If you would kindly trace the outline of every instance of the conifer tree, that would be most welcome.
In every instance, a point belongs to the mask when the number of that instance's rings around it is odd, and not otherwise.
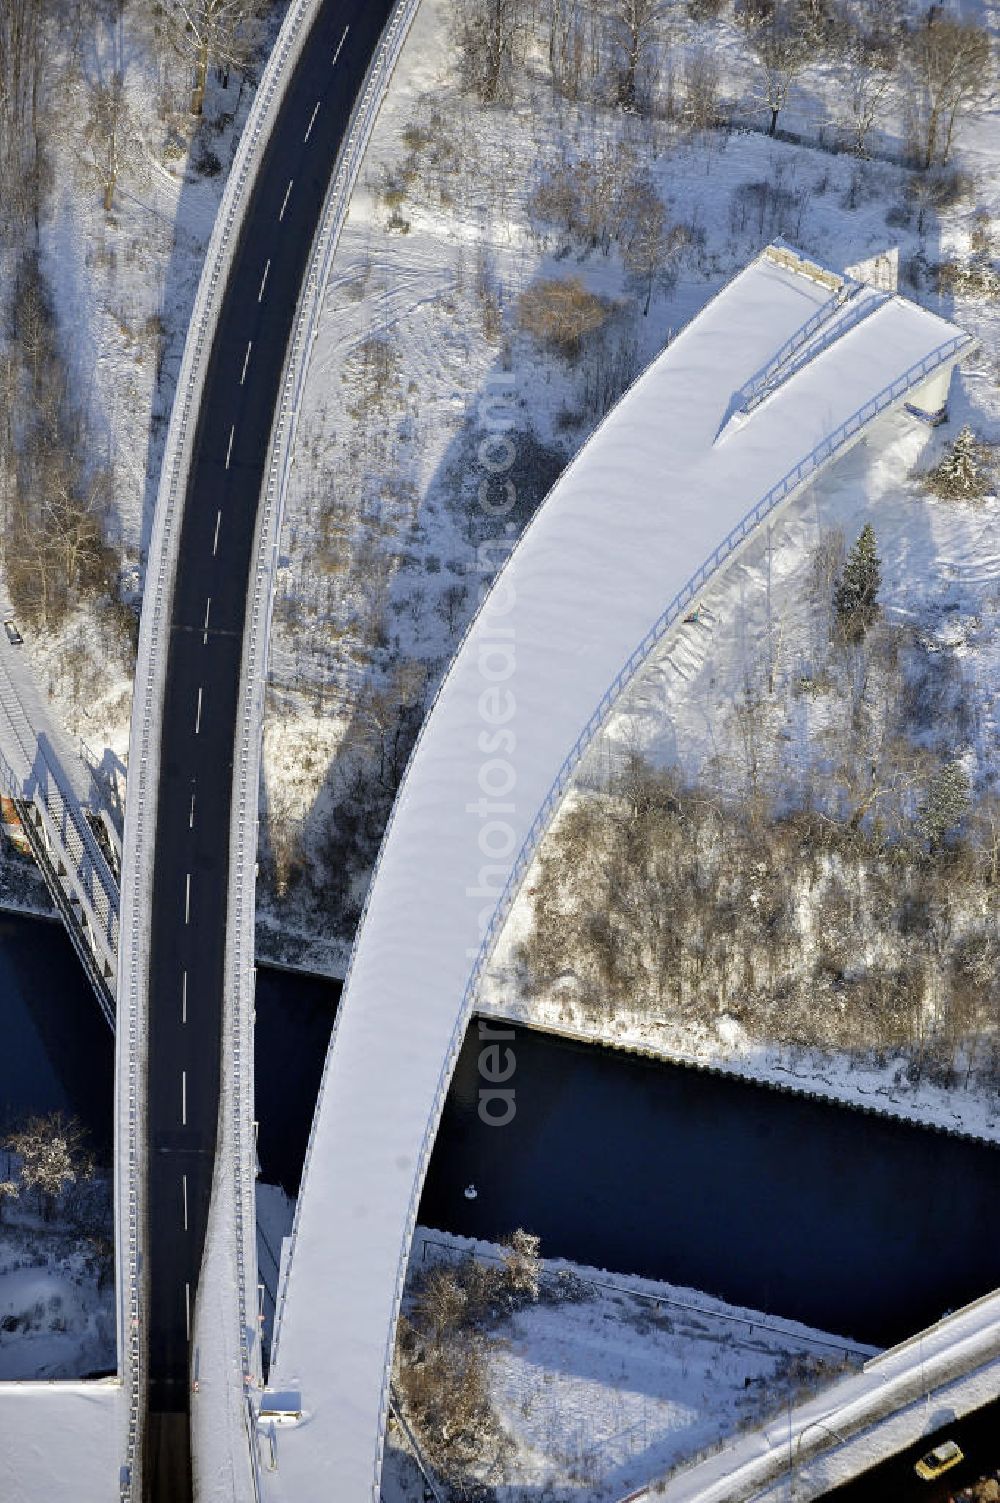
[[[946,456],[930,475],[931,486],[935,493],[945,498],[975,498],[983,496],[990,490],[989,451],[975,436],[967,423],[960,431]]]
[[[857,641],[879,616],[879,607],[877,598],[881,582],[881,567],[877,552],[875,534],[870,524],[866,524],[849,553],[835,591],[835,607],[839,624],[847,637]]]
[[[959,762],[953,761],[942,768],[931,781],[927,794],[919,809],[920,826],[930,846],[931,854],[935,854],[941,847],[947,834],[959,825],[970,805],[970,787],[967,775]]]

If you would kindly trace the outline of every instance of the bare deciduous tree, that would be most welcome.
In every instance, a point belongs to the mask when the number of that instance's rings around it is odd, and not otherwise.
[[[51,299],[36,255],[25,255],[18,264],[12,308],[12,323],[19,368],[15,387],[18,410],[6,455],[8,484],[2,541],[6,581],[15,607],[27,620],[56,625],[80,594],[101,595],[109,592],[113,560],[103,538],[110,502],[110,484],[106,472],[86,465],[88,449],[80,415],[69,399],[65,366],[59,349]]]
[[[607,256],[613,242],[625,240],[629,227],[629,207],[634,197],[636,184],[646,180],[645,174],[637,169],[635,155],[627,146],[602,148],[590,154],[574,158],[567,155],[546,170],[529,200],[531,216],[561,228],[585,250],[601,249]]]
[[[580,0],[549,0],[548,17],[548,49],[549,63],[553,84],[559,92],[569,99],[575,100],[581,97],[585,79],[596,73],[599,48],[595,14],[580,4]]]
[[[0,6],[0,181],[4,218],[22,222],[33,212],[37,220],[39,191],[39,159],[38,110],[44,79],[47,51],[43,44],[44,0],[5,0]]]
[[[190,108],[193,115],[202,114],[209,67],[244,69],[260,42],[263,17],[267,7],[267,0],[169,0],[168,13],[171,39],[177,52],[192,65],[194,74]]]
[[[524,34],[521,0],[453,0],[453,26],[461,55],[463,80],[467,89],[488,104],[505,102],[511,97],[514,69]]]
[[[117,183],[123,171],[141,172],[146,162],[139,137],[137,120],[128,100],[123,74],[117,72],[108,83],[98,82],[91,91],[89,116],[83,132],[83,159],[85,167],[103,192],[103,205],[106,212],[111,213]]]
[[[720,71],[718,62],[713,52],[707,48],[697,47],[687,53],[684,64],[684,118],[687,125],[694,131],[709,129],[718,123],[720,115],[719,90]]]
[[[639,101],[639,93],[644,71],[650,64],[657,43],[659,24],[666,12],[665,0],[615,0],[612,17],[612,37],[616,55],[616,89],[618,101],[624,109],[635,110]]]
[[[779,115],[786,104],[795,81],[807,59],[808,46],[789,9],[776,9],[751,35],[751,45],[760,71],[767,106],[771,116],[767,134],[773,136],[776,132]]]
[[[267,805],[267,844],[273,868],[274,889],[279,899],[286,897],[295,875],[301,871],[304,863],[303,827],[301,817],[294,807],[294,801],[290,794],[272,786],[268,788]]]
[[[908,35],[903,52],[907,84],[906,95],[916,158],[925,170],[936,164],[947,164],[957,122],[965,108],[989,82],[990,44],[987,32],[976,25],[942,15],[936,5],[928,11],[925,22]]]
[[[852,28],[845,47],[841,63],[845,112],[853,138],[853,148],[860,157],[866,155],[866,142],[893,77],[893,61],[890,51],[880,38],[860,25]]]
[[[658,279],[665,275],[672,242],[665,204],[650,179],[642,176],[631,185],[626,208],[626,230],[623,246],[623,255],[625,267],[645,293],[643,316],[648,315],[654,288]]]

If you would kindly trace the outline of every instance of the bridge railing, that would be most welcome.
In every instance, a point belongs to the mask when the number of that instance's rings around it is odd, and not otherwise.
[[[796,337],[794,345],[788,349],[777,369],[772,370],[767,378],[762,381],[748,384],[735,394],[736,410],[744,414],[752,412],[794,375],[832,344],[884,306],[889,300],[889,294],[879,294],[872,296],[855,298],[849,303],[839,303],[843,314],[817,339],[807,348],[809,339],[827,319],[822,320],[804,337]]]
[[[678,591],[612,680],[565,758],[531,826],[483,940],[466,996],[474,991],[523,876],[580,759],[622,693],[649,654],[723,564],[744,545],[763,520],[842,451],[851,439],[972,342],[967,335],[958,335],[915,364],[858,409],[781,478],[741,519]]]
[[[105,858],[78,802],[63,786],[57,768],[40,747],[31,775],[25,785],[25,796],[32,799],[42,815],[47,834],[54,847],[69,856],[73,863],[73,885],[100,938],[104,955],[114,961],[117,956],[119,933],[118,890]]]
[[[11,797],[31,809],[42,831],[49,851],[66,864],[66,879],[61,888],[80,904],[82,920],[79,925],[87,934],[87,943],[104,978],[107,992],[107,970],[116,960],[118,939],[118,894],[114,880],[98,844],[86,821],[86,816],[75,797],[64,787],[58,769],[39,743],[35,748],[32,769],[26,780],[18,775],[5,755],[0,751],[0,783]],[[60,880],[53,868],[52,879]]]
[[[912,1434],[903,1444],[915,1442],[925,1430],[928,1403],[935,1393],[949,1394],[949,1407],[955,1400],[955,1385],[972,1378],[973,1386],[957,1413],[969,1413],[1000,1392],[1000,1294],[999,1290],[975,1300],[916,1335],[868,1360],[860,1372],[841,1378],[818,1395],[727,1447],[725,1467],[715,1466],[711,1455],[702,1454],[667,1476],[659,1476],[619,1503],[669,1496],[695,1503],[748,1503],[757,1497],[774,1497],[776,1487],[785,1498],[789,1476],[863,1439],[865,1448],[855,1464],[845,1469],[848,1476],[866,1470],[879,1460],[878,1427],[909,1412],[913,1414]],[[818,1476],[810,1489],[805,1478],[801,1496],[825,1496],[846,1474]],[[881,1451],[888,1457],[900,1449],[898,1432]]]
[[[751,404],[762,399],[774,378],[791,358],[812,336],[816,331],[832,318],[844,304],[844,295],[841,290],[827,298],[802,326],[790,335],[769,361],[734,393],[734,408],[746,410]]]
[[[440,1072],[409,1205],[406,1233],[397,1270],[396,1309],[402,1297],[408,1252],[435,1133],[476,994],[486,965],[541,839],[562,800],[575,769],[620,696],[655,647],[722,565],[740,550],[766,517],[837,457],[864,428],[903,399],[913,389],[975,342],[963,333],[948,340],[866,401],[789,471],[744,515],[675,595],[609,684],[580,734],[567,753],[529,829],[479,947],[444,1064]],[[391,1372],[394,1332],[387,1334],[385,1373]],[[379,1447],[384,1441],[387,1401],[384,1394],[380,1416]],[[384,838],[368,890],[369,897],[374,888],[386,843]],[[425,728],[447,680],[446,674],[423,721]],[[301,1183],[305,1183],[313,1141],[311,1133]],[[296,1214],[288,1263],[291,1268],[298,1222]],[[478,610],[489,610],[489,594]],[[475,616],[463,636],[463,644],[476,620]],[[411,763],[419,747],[422,731],[411,755]],[[361,923],[367,910],[367,897]]]

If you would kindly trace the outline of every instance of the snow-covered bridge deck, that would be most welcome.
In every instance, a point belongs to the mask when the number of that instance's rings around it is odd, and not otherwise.
[[[973,341],[945,321],[902,299],[844,281],[782,249],[768,250],[736,277],[655,361],[588,443],[551,493],[468,632],[432,708],[400,792],[369,896],[323,1081],[284,1284],[272,1383],[299,1393],[307,1425],[280,1434],[277,1471],[265,1473],[266,1498],[304,1503],[331,1497],[358,1503],[376,1494],[395,1320],[419,1193],[453,1064],[469,1017],[481,968],[530,859],[581,754],[636,669],[710,578],[768,515],[854,442],[881,413],[910,400],[925,410],[943,405],[951,368]],[[502,501],[513,428],[481,451],[489,502]],[[489,1055],[485,1068],[503,1074],[503,1055]]]

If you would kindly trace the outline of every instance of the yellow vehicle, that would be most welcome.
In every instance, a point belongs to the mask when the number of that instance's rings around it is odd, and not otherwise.
[[[946,1440],[922,1457],[915,1465],[915,1473],[924,1481],[932,1481],[964,1460],[964,1454],[958,1445],[952,1440]]]

